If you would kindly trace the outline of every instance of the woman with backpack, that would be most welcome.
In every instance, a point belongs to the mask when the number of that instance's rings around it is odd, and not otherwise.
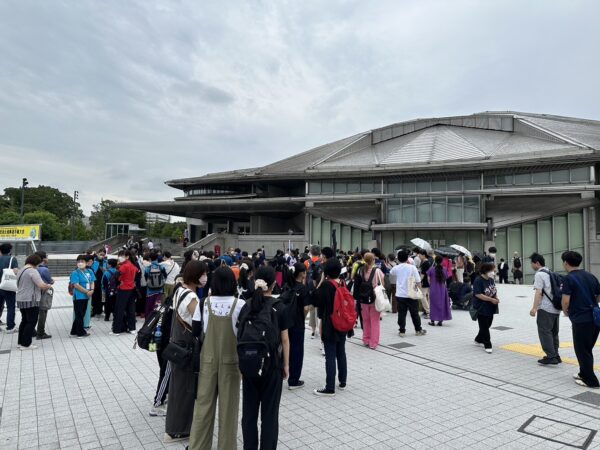
[[[242,376],[243,393],[242,410],[242,428],[244,449],[277,449],[279,423],[278,419],[283,380],[287,379],[289,371],[289,340],[288,336],[289,320],[283,304],[272,297],[273,290],[277,284],[274,267],[262,266],[257,271],[255,277],[255,291],[251,300],[241,309],[238,327],[238,354]],[[265,333],[258,333],[264,337],[267,347],[276,350],[267,357],[254,346],[256,339],[254,331],[259,330],[259,326],[264,327]],[[260,445],[259,442],[258,423],[259,411],[261,419]]]
[[[290,344],[290,368],[288,382],[288,390],[294,390],[304,387],[304,382],[300,378],[302,370],[304,353],[305,320],[309,310],[310,300],[305,282],[306,274],[306,268],[304,264],[300,262],[296,262],[288,271],[288,279],[286,289],[281,296],[288,309],[289,318],[291,323],[291,327],[288,331]]]
[[[236,448],[237,444],[240,379],[237,350],[237,323],[241,309],[245,304],[245,300],[235,298],[237,288],[234,272],[226,265],[213,271],[211,294],[195,311],[192,326],[194,335],[199,336],[204,335],[200,358],[200,370],[190,438],[189,450],[210,450],[212,446],[217,399],[219,412],[218,449],[224,450]]]
[[[164,443],[186,439],[190,434],[192,423],[196,393],[196,375],[190,366],[183,368],[170,362],[171,371],[168,398],[169,404],[166,416]],[[206,284],[208,267],[205,263],[198,261],[191,261],[186,265],[183,275],[183,285],[178,287],[173,296],[171,333],[170,342],[186,348],[192,347],[195,339],[192,333],[192,320],[199,300],[196,294],[197,289]]]
[[[383,285],[384,280],[384,276],[382,272],[376,265],[376,256],[369,252],[364,255],[363,259],[365,263],[360,274],[361,278],[361,282],[359,288],[359,300],[361,304],[361,309],[363,328],[363,344],[373,350],[377,348],[380,338],[380,321],[381,313],[376,310],[375,305],[375,288],[380,285]]]
[[[443,321],[452,320],[450,300],[448,293],[447,284],[448,275],[452,279],[452,271],[449,275],[444,265],[443,257],[437,255],[434,260],[434,265],[427,271],[430,287],[430,320],[429,325],[434,326],[436,321],[438,326],[442,326]]]
[[[244,260],[240,265],[240,271],[238,280],[237,284],[238,284],[237,290],[239,299],[247,300],[251,298],[254,292],[253,278],[254,270],[255,270],[254,265],[250,260]]]

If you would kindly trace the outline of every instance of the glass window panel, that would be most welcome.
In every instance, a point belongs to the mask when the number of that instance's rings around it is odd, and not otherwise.
[[[480,214],[479,197],[464,197],[464,221],[470,223],[477,223],[481,221]]]
[[[416,218],[415,211],[415,199],[403,199],[402,204],[402,223],[414,223]]]
[[[575,182],[588,181],[590,180],[590,168],[588,167],[582,167],[573,169],[570,170],[571,176],[571,182]]]
[[[462,191],[462,182],[461,178],[456,180],[448,180],[447,183],[447,190],[450,191]]]
[[[431,188],[431,184],[430,180],[418,180],[416,184],[416,191],[419,192],[429,192]]]
[[[321,227],[322,221],[320,217],[313,216],[312,219],[312,229],[311,242],[315,244],[321,240]]]
[[[416,183],[413,181],[405,181],[404,180],[402,190],[403,188],[403,193],[414,193],[416,188]]]
[[[432,221],[437,223],[446,222],[446,200],[445,196],[440,198],[432,198]]]
[[[460,223],[463,221],[462,208],[462,197],[449,197],[448,200],[447,212],[448,218],[448,222],[456,223]]]
[[[537,239],[537,226],[535,222],[523,224],[523,255],[522,255],[524,262],[523,266],[526,274],[532,274],[533,272],[530,266],[530,255],[538,250]]]
[[[513,181],[513,177],[512,173],[507,175],[497,175],[496,178],[496,184],[499,186],[505,186],[512,185],[514,180]]]
[[[554,216],[553,219],[553,228],[554,250],[555,253],[559,252],[563,252],[568,250],[568,235],[567,220],[566,216]]]
[[[537,222],[538,228],[537,236],[538,238],[538,252],[541,254],[550,254],[552,251],[552,220],[540,220]]]
[[[568,183],[569,181],[569,170],[565,169],[566,170],[556,170],[551,172],[551,181],[553,184],[556,183]]]
[[[322,223],[322,227],[321,231],[322,231],[320,239],[320,245],[323,246],[330,246],[331,244],[331,221],[327,220],[323,220]]]
[[[360,189],[362,193],[370,193],[374,192],[374,183],[372,182],[361,182],[361,186]]]
[[[481,189],[481,179],[478,177],[474,178],[466,178],[463,180],[464,190],[477,190]]]
[[[529,173],[525,173],[523,174],[516,174],[514,177],[514,184],[517,185],[530,185],[531,183],[531,174]]]
[[[351,227],[346,225],[343,225],[341,231],[341,238],[339,238],[340,243],[341,241],[341,246],[340,248],[345,251],[348,251],[352,249],[351,238]]]
[[[361,230],[356,228],[352,228],[352,249],[354,250],[363,248],[362,245],[362,232]]]
[[[429,197],[424,199],[417,199],[417,223],[426,223],[431,221],[431,202]]]
[[[445,192],[447,191],[447,187],[446,180],[433,180],[431,184],[431,191],[434,192]]]
[[[495,175],[484,175],[484,177],[483,181],[484,187],[491,187],[495,186],[496,180],[496,179]]]
[[[349,182],[351,183],[347,183],[347,192],[350,193],[359,193],[360,191],[360,183],[356,182]]]
[[[532,175],[532,183],[535,184],[548,184],[550,181],[550,173],[546,171],[542,172],[534,172]]]
[[[371,248],[371,245],[369,245],[371,242],[373,236],[371,231],[363,231],[362,234],[362,244],[361,248]]]
[[[325,194],[329,194],[333,193],[333,183],[331,182],[322,182],[322,193]]]
[[[346,193],[347,187],[346,183],[340,182],[335,182],[334,185],[334,192],[337,193]]]
[[[575,247],[580,247],[584,246],[584,237],[583,214],[581,213],[572,213],[568,215],[569,235],[569,248],[572,249]]]
[[[508,255],[511,259],[513,254],[516,250],[522,257],[523,251],[522,253],[522,248],[521,227],[519,226],[517,227],[512,227],[508,229]]]
[[[496,229],[495,240],[494,238],[495,245],[497,249],[497,262],[501,258],[508,260],[507,255],[507,241],[506,228]]]
[[[309,194],[317,194],[321,193],[321,183],[319,182],[309,182]]]
[[[388,201],[388,206],[387,223],[401,223],[401,201]]]
[[[402,191],[402,183],[400,182],[391,182],[393,183],[388,183],[388,193],[401,193]]]
[[[381,233],[381,248],[385,253],[386,254],[390,253],[394,248],[394,240],[393,231],[384,231],[382,232]]]

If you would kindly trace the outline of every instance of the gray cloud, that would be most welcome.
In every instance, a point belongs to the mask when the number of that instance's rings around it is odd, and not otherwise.
[[[0,3],[0,55],[0,178],[4,185],[17,185],[24,175],[34,184],[54,184],[69,192],[79,189],[86,211],[102,197],[123,200],[167,200],[179,194],[163,185],[163,180],[268,163],[325,142],[397,121],[427,116],[461,114],[491,109],[511,109],[600,119],[600,95],[596,79],[600,63],[595,56],[600,33],[595,21],[600,12],[600,4],[594,1],[544,2],[405,1],[255,2],[175,1],[82,1],[42,2],[27,0]]]

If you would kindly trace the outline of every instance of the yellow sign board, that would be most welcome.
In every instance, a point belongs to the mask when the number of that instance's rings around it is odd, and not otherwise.
[[[41,225],[8,225],[4,226],[0,226],[0,241],[34,241],[41,240]]]

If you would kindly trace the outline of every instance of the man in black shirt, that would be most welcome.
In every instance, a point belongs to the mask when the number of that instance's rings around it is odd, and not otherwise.
[[[574,377],[576,383],[581,386],[595,388],[600,387],[600,383],[594,372],[593,350],[599,335],[600,329],[594,322],[593,310],[600,300],[600,284],[594,275],[578,268],[582,262],[582,255],[573,251],[566,251],[562,256],[563,265],[568,274],[563,280],[562,293],[562,304],[563,310],[572,323],[572,328],[574,347],[580,370]]]

